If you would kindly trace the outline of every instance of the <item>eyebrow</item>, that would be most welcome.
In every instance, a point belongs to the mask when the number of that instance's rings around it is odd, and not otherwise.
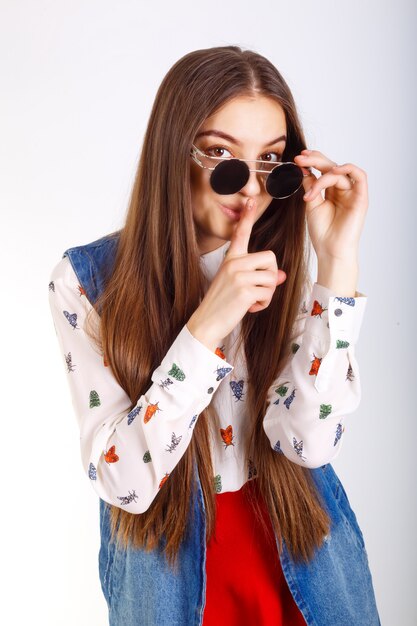
[[[239,140],[224,132],[219,130],[212,129],[210,130],[202,131],[197,134],[196,139],[200,137],[206,136],[210,135],[219,137],[224,139],[239,146],[244,145]],[[286,141],[287,138],[285,134],[265,144],[265,148],[266,147],[273,145],[282,141]]]

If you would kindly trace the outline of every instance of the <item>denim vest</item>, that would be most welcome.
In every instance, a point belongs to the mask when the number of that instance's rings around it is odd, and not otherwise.
[[[126,550],[110,540],[109,505],[100,498],[99,505],[101,542],[98,558],[99,573],[102,590],[108,605],[110,626],[198,626],[202,624],[205,601],[206,576],[205,572],[206,550],[205,530],[206,526],[204,502],[197,467],[195,467],[196,488],[189,504],[190,513],[194,512],[194,523],[189,525],[186,538],[180,548],[178,573],[173,572],[167,563],[163,551],[166,537],[162,537],[159,548],[149,552],[129,546]],[[331,529],[322,546],[307,565],[293,562],[284,541],[280,559],[283,573],[295,601],[309,626],[380,626],[367,554],[362,533],[345,491],[332,466],[328,463],[320,468],[309,469],[331,519]],[[88,244],[68,249],[63,256],[68,256],[79,282],[91,304],[95,303],[112,271],[120,230]]]

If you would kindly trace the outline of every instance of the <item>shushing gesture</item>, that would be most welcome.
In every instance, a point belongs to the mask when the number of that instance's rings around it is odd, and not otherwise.
[[[234,329],[247,312],[255,312],[265,309],[270,303],[277,285],[283,283],[286,278],[285,272],[278,269],[275,253],[271,250],[248,253],[248,245],[256,214],[255,201],[249,198],[234,231],[228,251],[223,262],[211,283],[202,301],[187,323],[187,327],[192,335],[212,350]]]

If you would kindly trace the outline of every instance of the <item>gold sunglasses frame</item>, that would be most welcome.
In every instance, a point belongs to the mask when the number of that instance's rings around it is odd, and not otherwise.
[[[218,161],[218,162],[226,160],[236,160],[244,162],[246,164],[249,162],[262,163],[271,164],[271,162],[259,159],[255,159],[251,160],[234,157],[232,159],[229,157],[214,157],[206,154],[196,146],[193,143],[189,154],[200,167],[212,171],[217,167],[218,163],[213,167],[210,167],[203,164],[198,157],[197,153],[207,159],[212,159]],[[264,174],[268,176],[278,167],[285,164],[289,164],[301,170],[303,177],[309,176],[312,168],[303,168],[308,170],[309,174],[304,174],[301,167],[293,162],[277,162],[274,168],[269,171],[257,169],[252,169],[248,167],[249,172],[256,172]],[[302,180],[297,189],[287,196],[281,197],[276,199],[284,199],[294,194],[302,186]],[[266,180],[265,185],[266,187]]]

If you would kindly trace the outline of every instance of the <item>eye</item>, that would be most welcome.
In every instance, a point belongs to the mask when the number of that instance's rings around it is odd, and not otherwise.
[[[280,162],[282,159],[282,152],[281,154],[274,152],[269,152],[267,153],[266,153],[260,157],[262,161],[263,160],[273,162]],[[271,156],[272,154],[275,158],[275,160],[267,157]]]
[[[225,148],[221,146],[213,146],[204,150],[204,151],[207,155],[219,158],[221,158],[225,157],[232,156],[230,152]],[[224,153],[224,151],[228,153],[229,154],[221,154],[222,150]]]

